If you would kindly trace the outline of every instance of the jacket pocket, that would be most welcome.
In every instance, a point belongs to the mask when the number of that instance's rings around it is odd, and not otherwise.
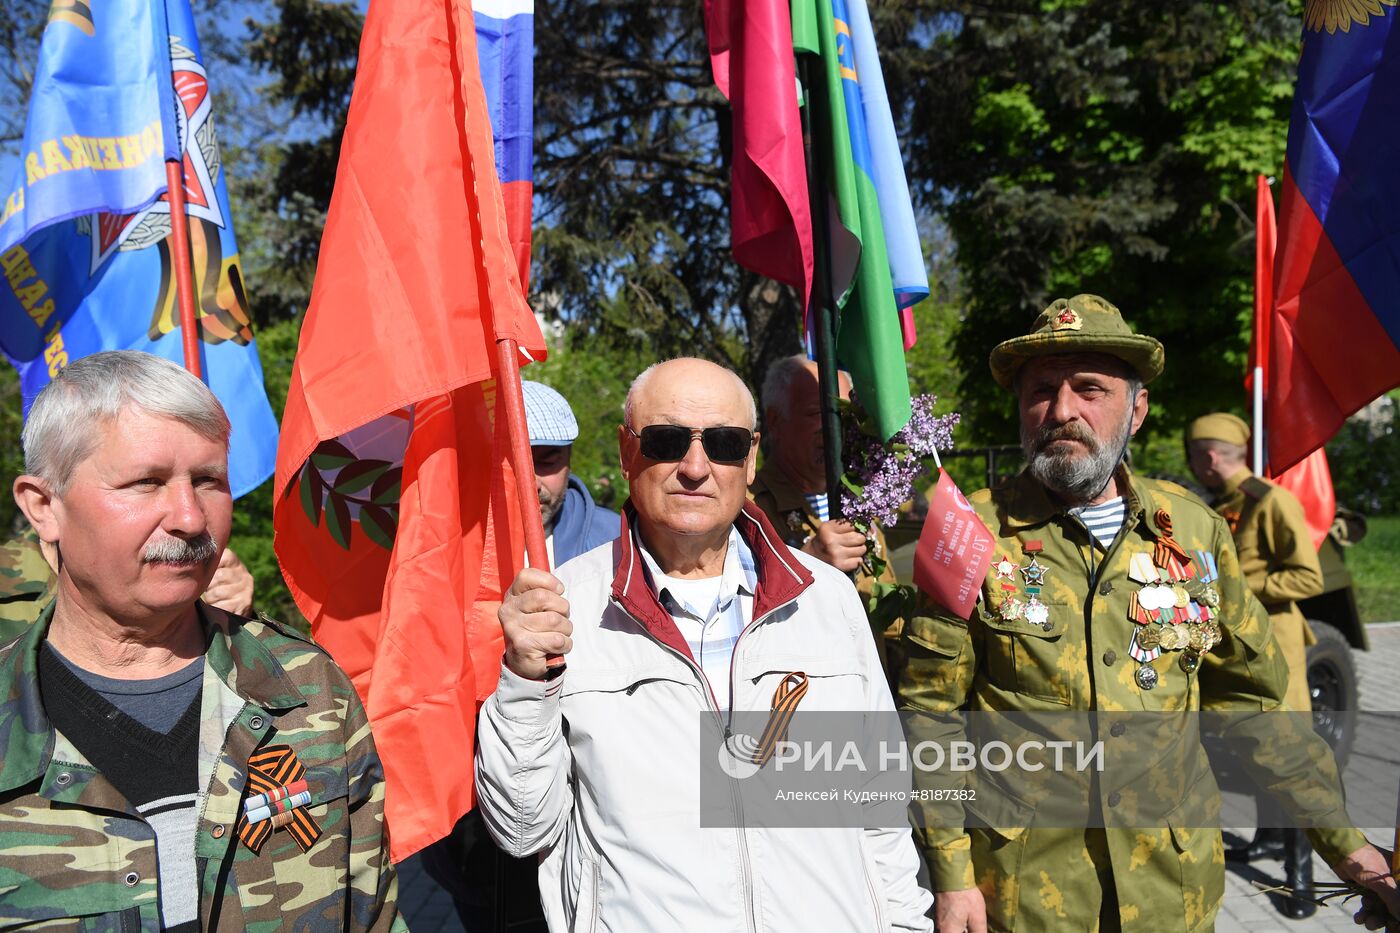
[[[983,648],[988,676],[998,686],[1024,696],[1066,706],[1072,701],[1069,673],[1061,666],[1066,657],[1065,643],[1070,613],[1077,610],[1066,604],[1047,602],[1048,615],[1044,625],[1036,625],[1022,618],[1008,620],[1002,618],[999,612],[989,611],[983,615],[986,632]]]
[[[885,902],[884,883],[875,864],[863,841],[859,840],[857,846],[861,859],[864,877],[871,900],[875,921],[873,929],[885,933],[892,929],[885,913]]]
[[[1182,928],[1188,931],[1211,930],[1224,895],[1225,883],[1223,839],[1219,825],[1220,796],[1212,773],[1206,770],[1183,795],[1181,803],[1166,817],[1160,856],[1166,862],[1160,874],[1166,878],[1179,878],[1178,891],[1181,897]],[[1168,916],[1162,918],[1164,925],[1172,919]],[[1139,830],[1140,839],[1148,832]]]
[[[581,865],[580,887],[571,933],[594,933],[598,926],[599,908],[600,866],[594,859],[583,859]]]

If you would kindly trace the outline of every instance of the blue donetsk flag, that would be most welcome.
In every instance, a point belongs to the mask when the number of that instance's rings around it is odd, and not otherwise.
[[[911,307],[927,297],[930,291],[920,240],[870,18],[865,0],[848,0],[848,21],[869,149],[868,171],[876,191],[893,287],[899,310],[905,348],[911,348],[916,342]]]
[[[274,472],[278,428],[263,388],[262,373],[252,333],[211,109],[212,101],[187,0],[111,0],[95,5],[56,5],[44,32],[17,180],[8,196],[0,233],[0,347],[19,372],[26,411],[37,393],[70,361],[102,350],[135,348],[183,362],[169,233],[171,217],[165,193],[165,154],[182,152],[203,373],[231,419],[230,484],[235,496],[251,491]]]

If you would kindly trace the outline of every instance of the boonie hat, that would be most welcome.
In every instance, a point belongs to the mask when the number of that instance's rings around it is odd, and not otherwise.
[[[1004,341],[993,349],[989,362],[994,379],[1005,388],[1011,388],[1016,374],[1029,359],[1041,356],[1076,353],[1104,353],[1122,360],[1134,369],[1145,384],[1159,376],[1164,368],[1164,348],[1156,338],[1134,333],[1113,304],[1096,295],[1082,294],[1068,299],[1056,299],[1036,318],[1028,334]]]
[[[579,435],[578,424],[569,404],[561,394],[547,385],[522,379],[522,392],[531,446],[564,446],[572,444]]]

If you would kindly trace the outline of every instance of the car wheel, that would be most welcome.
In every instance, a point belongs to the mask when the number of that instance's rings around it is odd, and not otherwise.
[[[1312,703],[1314,729],[1331,745],[1340,767],[1344,766],[1354,738],[1359,697],[1357,672],[1349,643],[1340,631],[1328,623],[1309,620],[1318,642],[1307,649],[1307,677]]]

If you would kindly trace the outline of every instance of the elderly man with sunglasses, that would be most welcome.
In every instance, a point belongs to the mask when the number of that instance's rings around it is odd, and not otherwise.
[[[777,687],[796,675],[807,683],[802,710],[894,710],[856,590],[840,571],[790,548],[745,493],[755,469],[754,399],[736,374],[703,360],[679,359],[652,366],[632,383],[618,435],[622,470],[630,485],[619,540],[578,557],[555,576],[528,568],[517,577],[500,612],[506,643],[500,686],[481,712],[477,764],[478,798],[485,821],[498,842],[513,855],[540,854],[540,890],[550,930],[756,929],[929,930],[930,895],[916,881],[918,860],[908,827],[771,829],[755,826],[739,807],[701,819],[702,730],[727,733],[732,713],[769,710]]]

